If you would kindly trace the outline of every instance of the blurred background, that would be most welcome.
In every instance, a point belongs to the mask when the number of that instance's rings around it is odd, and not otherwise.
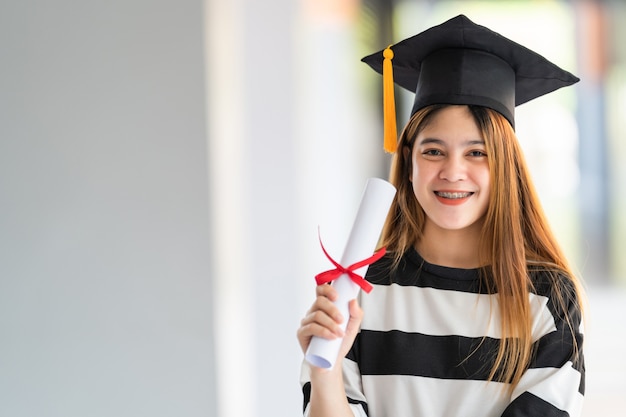
[[[0,416],[151,416],[286,417],[300,414],[302,400],[298,380],[302,356],[294,334],[314,295],[314,274],[329,268],[316,240],[319,226],[329,253],[339,256],[347,238],[367,177],[386,178],[390,157],[382,152],[381,81],[359,58],[461,13],[536,51],[582,78],[580,83],[517,108],[517,130],[549,218],[573,265],[585,281],[589,297],[586,328],[587,388],[584,416],[619,416],[626,408],[626,361],[621,357],[626,341],[626,139],[626,20],[626,3],[619,1],[535,1],[230,0],[0,1]],[[412,94],[397,91],[399,125],[405,124]]]

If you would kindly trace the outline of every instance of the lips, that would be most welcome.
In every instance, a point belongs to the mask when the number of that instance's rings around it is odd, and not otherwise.
[[[473,192],[459,191],[435,191],[435,195],[440,202],[447,205],[458,205],[463,203],[469,199],[474,193]]]
[[[466,198],[472,195],[474,193],[470,192],[455,192],[439,191],[435,191],[435,194],[440,197],[448,199],[457,199]]]

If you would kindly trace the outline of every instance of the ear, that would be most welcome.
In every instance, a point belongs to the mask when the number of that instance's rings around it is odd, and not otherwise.
[[[412,165],[411,154],[411,150],[408,146],[404,146],[403,145],[402,150],[403,155],[402,155],[404,162],[408,169],[408,173],[409,181],[412,182]]]

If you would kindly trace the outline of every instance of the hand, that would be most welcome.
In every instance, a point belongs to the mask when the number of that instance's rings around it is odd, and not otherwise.
[[[340,325],[344,319],[341,315],[337,307],[332,303],[338,298],[337,292],[332,285],[320,285],[316,287],[317,298],[303,319],[296,335],[304,353],[307,349],[313,336],[329,339],[334,339],[338,337],[344,337],[339,354],[341,358],[346,355],[353,343],[362,320],[363,312],[358,304],[357,300],[351,300],[349,306],[349,312],[350,316],[344,333],[341,329]]]

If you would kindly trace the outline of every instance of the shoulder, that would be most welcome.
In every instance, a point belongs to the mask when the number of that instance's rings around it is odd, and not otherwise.
[[[565,294],[569,297],[576,298],[576,287],[573,280],[574,278],[561,269],[546,267],[532,264],[528,266],[528,271],[530,282],[532,285],[532,291],[538,295],[548,297],[554,296],[555,292]]]
[[[543,267],[544,266],[529,265],[529,275],[532,286],[532,292],[539,296],[547,298],[547,306],[555,317],[572,319],[574,315],[579,319],[582,308],[582,303],[581,296],[574,281],[575,278],[560,269]]]

